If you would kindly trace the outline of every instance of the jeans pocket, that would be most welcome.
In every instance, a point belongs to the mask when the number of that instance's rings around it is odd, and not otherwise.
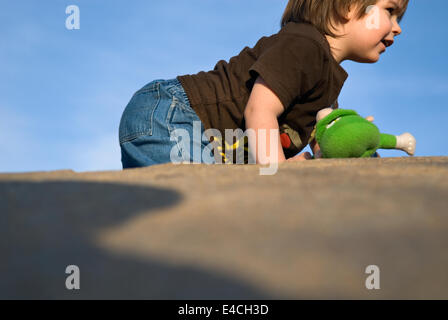
[[[119,135],[120,144],[134,139],[143,135],[152,135],[154,117],[154,113],[160,101],[159,83],[156,83],[151,86],[146,86],[135,93],[126,107],[120,120]]]

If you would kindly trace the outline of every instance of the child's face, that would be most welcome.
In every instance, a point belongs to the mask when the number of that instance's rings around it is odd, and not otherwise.
[[[397,6],[402,6],[402,0],[379,0],[362,18],[358,20],[354,17],[355,9],[349,13],[349,21],[344,27],[347,36],[345,40],[347,57],[346,59],[358,62],[373,63],[378,61],[381,53],[385,52],[387,47],[391,46],[394,41],[394,37],[400,34],[402,30],[398,24],[396,12]]]

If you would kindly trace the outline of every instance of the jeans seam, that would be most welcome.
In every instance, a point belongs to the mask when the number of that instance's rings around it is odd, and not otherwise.
[[[152,136],[153,132],[153,122],[154,114],[160,103],[160,83],[157,83],[156,88],[157,88],[156,93],[157,91],[157,102],[152,110],[150,118],[150,126],[149,135]]]
[[[176,101],[177,99],[177,104],[179,108],[183,109],[185,112],[193,114],[196,114],[196,112],[191,108],[192,107],[183,103],[177,98],[175,97]]]
[[[183,148],[179,145],[179,136],[175,135],[174,129],[170,124],[170,120],[173,114],[177,104],[178,100],[173,94],[172,98],[172,102],[168,110],[166,121],[166,125],[169,133],[170,139],[171,141],[172,134],[174,134],[176,138],[176,140],[175,142],[178,149],[178,151],[182,156],[183,161],[187,161],[185,159],[184,153],[182,152]]]
[[[124,144],[124,143],[131,142],[142,136],[148,135],[147,134],[147,132],[139,132],[141,133],[136,133],[130,134],[121,138],[119,142],[120,146]]]
[[[154,92],[158,90],[159,83],[154,83],[151,87],[143,88],[139,90],[134,94],[136,95],[142,93]]]
[[[191,112],[192,108],[191,109],[191,104],[185,91],[185,90],[181,84],[177,79],[173,79],[174,85],[166,89],[173,96],[179,95],[182,97],[178,97],[179,106],[180,104],[186,112],[187,111]],[[186,102],[187,103],[183,103],[182,100]]]

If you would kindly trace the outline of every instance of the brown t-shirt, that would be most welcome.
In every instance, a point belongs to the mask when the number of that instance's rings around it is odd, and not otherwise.
[[[225,136],[225,129],[246,129],[245,125],[244,112],[254,83],[258,76],[262,77],[270,88],[278,97],[286,110],[278,118],[283,149],[287,158],[294,156],[310,142],[316,121],[316,115],[319,110],[332,106],[337,109],[337,99],[348,74],[334,59],[331,54],[329,44],[325,37],[311,24],[290,22],[277,33],[268,37],[262,37],[253,48],[246,47],[236,56],[231,58],[228,63],[221,59],[212,71],[177,77],[185,90],[191,105],[207,129],[214,128],[220,130],[223,140]]]

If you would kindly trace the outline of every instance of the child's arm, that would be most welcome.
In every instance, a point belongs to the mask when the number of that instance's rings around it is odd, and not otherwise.
[[[271,145],[270,136],[270,129],[274,129],[279,130],[277,117],[283,113],[284,108],[281,102],[275,94],[267,85],[261,77],[258,77],[253,87],[246,107],[244,113],[246,129],[254,129],[257,138],[259,129],[266,129],[266,144],[260,144],[258,140],[249,139],[249,149],[255,159],[257,164],[269,164],[269,158],[263,156],[267,155],[267,150],[270,150]],[[284,162],[286,159],[282,147],[279,134],[278,133],[274,136],[277,141],[277,146],[278,153],[277,162]],[[258,157],[258,154],[262,155],[263,158]]]
[[[261,77],[258,77],[254,85],[245,110],[244,115],[246,123],[246,129],[253,129],[258,137],[258,129],[266,129],[266,144],[260,144],[258,140],[253,141],[249,135],[249,148],[255,159],[257,164],[269,164],[269,157],[267,156],[267,150],[270,150],[271,145],[270,136],[270,129],[276,129],[277,133],[274,138],[276,140],[278,153],[277,158],[273,161],[279,163],[287,161],[284,154],[279,133],[279,126],[277,118],[284,112],[284,108],[280,100],[270,88],[267,85]],[[294,157],[295,161],[305,160],[305,155],[302,155]],[[258,157],[258,153],[263,156],[260,158]],[[256,145],[256,149],[250,147]],[[257,155],[256,150],[259,150]]]

